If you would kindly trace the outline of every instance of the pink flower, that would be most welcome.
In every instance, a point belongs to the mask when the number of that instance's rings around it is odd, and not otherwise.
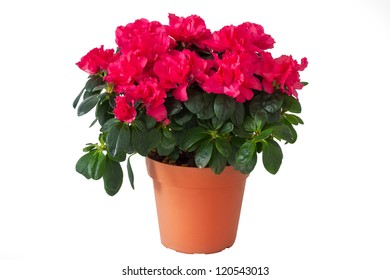
[[[291,56],[283,55],[278,58],[274,59],[272,58],[271,54],[264,52],[261,56],[261,62],[256,72],[263,77],[262,83],[265,91],[269,93],[273,93],[274,85],[275,85],[283,92],[291,96],[291,94],[297,98],[298,94],[296,90],[301,89],[303,86],[300,81],[300,76],[298,72],[303,70],[307,67],[308,63],[307,58],[301,58],[301,65],[295,60]]]
[[[128,102],[126,101],[126,97],[122,95],[118,95],[115,100],[116,105],[113,111],[115,118],[123,122],[130,123],[136,118],[137,114],[137,113],[134,107],[130,106]]]
[[[82,70],[92,75],[96,74],[101,70],[106,70],[108,65],[111,61],[115,59],[116,56],[113,49],[110,49],[104,50],[103,45],[99,48],[95,48],[90,51],[84,56],[82,57],[80,61],[75,64]]]
[[[154,61],[159,58],[162,54],[166,53],[169,47],[176,44],[169,37],[163,25],[156,21],[149,22],[147,19],[140,19],[132,23],[130,23],[125,26],[119,26],[116,30],[116,42],[118,46],[123,53],[132,53],[138,56],[146,57],[148,61]]]
[[[185,101],[188,99],[186,89],[188,84],[187,79],[191,70],[190,65],[188,58],[184,52],[173,51],[161,57],[161,59],[154,64],[154,71],[159,79],[161,86],[165,89],[174,89],[173,94],[175,98],[181,101]]]
[[[256,63],[257,55],[240,54],[229,52],[223,55],[222,59],[219,59],[217,55],[213,55],[218,65],[217,71],[209,77],[202,86],[205,91],[209,93],[225,94],[234,98],[236,98],[236,101],[241,103],[252,99],[254,94],[251,89],[261,90],[261,85],[259,80],[253,76],[252,67],[247,67],[249,64]]]
[[[222,52],[228,50],[239,52],[252,51],[260,52],[267,49],[272,48],[275,42],[273,38],[269,35],[264,33],[263,26],[252,23],[246,22],[236,27],[232,25],[223,27],[221,30],[217,31],[212,34],[213,38],[205,41],[206,45],[213,50],[218,52]]]
[[[179,17],[173,14],[169,14],[169,25],[167,29],[168,30],[168,34],[172,37],[177,41],[184,43],[199,45],[197,46],[201,47],[202,45],[201,41],[211,36],[211,33],[209,29],[207,29],[205,23],[203,19],[196,15],[192,15],[185,18],[183,17]]]
[[[156,121],[163,121],[167,116],[167,111],[164,105],[164,102],[166,97],[166,93],[155,78],[147,78],[141,81],[140,81],[138,86],[129,87],[125,94],[127,102],[134,102],[141,101],[146,109],[146,114],[156,119]]]
[[[134,83],[135,79],[140,75],[141,75],[144,68],[147,62],[147,58],[133,55],[129,53],[130,54],[124,55],[122,54],[117,60],[109,64],[107,71],[107,75],[104,78],[105,81],[113,83],[115,86],[115,91],[120,93],[124,91],[126,87],[127,87]]]

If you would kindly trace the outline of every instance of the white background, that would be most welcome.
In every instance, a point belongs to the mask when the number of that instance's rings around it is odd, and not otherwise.
[[[390,4],[387,0],[273,1],[80,1],[3,1],[0,5],[0,79],[1,83],[0,138],[1,155],[0,198],[0,279],[137,279],[120,275],[123,268],[143,266],[152,268],[173,267],[214,269],[218,266],[269,266],[271,274],[267,277],[244,277],[247,279],[390,279],[390,235],[389,148]],[[233,247],[214,255],[185,255],[166,249],[160,244],[151,179],[147,176],[142,157],[133,157],[136,187],[134,192],[126,179],[120,192],[113,198],[105,194],[102,182],[87,181],[73,169],[85,143],[97,141],[97,128],[87,129],[94,116],[89,115],[78,118],[71,104],[88,77],[74,65],[87,51],[102,44],[113,49],[115,28],[142,17],[167,23],[169,11],[183,17],[195,13],[204,18],[209,29],[216,30],[226,25],[249,21],[261,24],[276,41],[273,55],[291,54],[297,59],[306,56],[310,64],[300,77],[311,84],[300,92],[304,125],[299,127],[297,144],[284,147],[284,161],[277,176],[268,175],[260,163],[248,179],[237,239]],[[191,279],[207,279],[222,278],[210,274],[203,277],[187,277]]]

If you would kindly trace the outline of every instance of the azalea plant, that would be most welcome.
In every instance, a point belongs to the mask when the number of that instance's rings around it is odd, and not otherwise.
[[[169,13],[169,24],[165,25],[159,22],[140,19],[116,29],[116,49],[107,49],[102,46],[91,50],[76,63],[79,68],[89,74],[86,84],[73,103],[79,116],[83,115],[94,109],[95,118],[91,126],[97,123],[101,126],[97,143],[89,143],[84,149],[85,154],[77,161],[76,170],[87,178],[96,180],[103,178],[105,190],[110,195],[115,195],[121,187],[123,179],[123,171],[120,163],[127,160],[127,174],[134,189],[134,177],[130,161],[131,155],[138,154],[169,164],[202,168],[209,167],[218,175],[229,165],[243,173],[251,173],[258,160],[258,154],[262,154],[262,161],[266,171],[276,174],[284,158],[279,142],[293,143],[297,140],[296,125],[304,123],[296,114],[302,112],[297,91],[303,88],[307,83],[301,81],[299,73],[307,67],[307,58],[302,58],[299,64],[290,54],[274,58],[268,50],[274,47],[275,40],[258,24],[246,22],[237,26],[229,25],[212,33],[199,16],[180,17]]]

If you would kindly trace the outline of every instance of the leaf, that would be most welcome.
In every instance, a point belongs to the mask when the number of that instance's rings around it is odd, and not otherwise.
[[[88,80],[85,86],[85,90],[88,92],[93,92],[95,88],[103,83],[103,78],[98,75],[94,75]]]
[[[195,154],[195,163],[199,168],[203,168],[206,167],[210,160],[212,155],[213,149],[213,143],[209,141],[208,141],[204,143],[197,149],[197,150]]]
[[[293,125],[304,124],[303,120],[299,117],[295,115],[291,114],[284,113],[286,114],[283,115],[287,121]]]
[[[248,163],[256,152],[256,142],[252,141],[247,141],[243,143],[239,149],[236,155],[236,163],[239,165],[244,165]]]
[[[230,122],[228,122],[224,124],[220,130],[219,133],[223,135],[226,134],[227,134],[233,131],[234,127],[234,125]]]
[[[262,95],[255,95],[249,103],[249,111],[250,115],[254,116],[257,111],[259,110],[263,110],[264,108],[263,109]]]
[[[225,137],[217,137],[215,140],[215,145],[217,149],[223,156],[228,157],[229,157],[232,151],[231,145],[230,144]]]
[[[97,180],[101,178],[102,177],[105,170],[106,162],[106,157],[102,152],[96,151],[95,151],[92,158],[89,163],[88,166],[88,171],[91,176],[92,179]]]
[[[127,163],[127,168],[128,176],[132,189],[134,189],[134,176],[132,168],[130,163],[130,159],[131,155],[130,157],[129,155]]]
[[[93,158],[95,151],[90,151],[90,152],[82,156],[77,162],[75,167],[77,172],[81,174],[88,179],[92,178],[91,177],[91,173],[90,175],[88,168],[89,163]]]
[[[106,99],[102,102],[99,102],[96,107],[95,115],[98,120],[100,125],[102,126],[107,120],[113,117],[113,115],[109,113],[110,108],[109,101],[110,100]]]
[[[269,140],[263,141],[262,150],[263,148],[262,154],[263,164],[265,168],[268,172],[272,174],[276,174],[278,171],[280,167],[282,162],[283,156],[282,150],[277,142],[271,139],[267,139]]]
[[[113,126],[107,135],[106,140],[108,151],[114,157],[121,152],[125,152],[130,144],[131,135],[130,134],[130,129],[127,123],[117,123],[117,124]]]
[[[215,94],[202,93],[203,101],[204,106],[202,111],[197,114],[198,119],[205,120],[210,119],[215,116],[214,110],[214,106]]]
[[[209,165],[212,170],[215,174],[219,174],[222,173],[226,166],[227,162],[227,158],[222,155],[217,151],[219,150],[214,149],[212,155],[212,156],[209,162]]]
[[[164,104],[167,110],[167,114],[170,116],[174,115],[180,112],[183,108],[182,103],[174,98],[166,98]]]
[[[187,131],[183,138],[182,142],[181,143],[181,147],[183,150],[188,149],[196,143],[203,139],[207,136],[207,132],[204,128],[200,127],[196,127]]]
[[[240,171],[241,173],[248,174],[252,172],[255,167],[257,163],[257,155],[258,154],[254,153],[250,160],[247,163],[243,165],[234,166],[236,170]]]
[[[220,94],[222,95],[217,95],[214,102],[214,111],[217,118],[221,120],[225,120],[229,119],[232,115],[235,109],[236,103],[234,99],[234,98],[224,95]]]
[[[294,138],[292,133],[290,129],[287,125],[283,124],[273,127],[273,135],[278,139],[283,139],[290,143],[294,142]]]
[[[94,108],[100,99],[102,97],[99,95],[93,95],[83,100],[80,104],[77,112],[78,116],[81,116],[87,113]]]
[[[90,124],[89,128],[90,128],[98,121],[97,117],[95,120],[94,118],[94,121]]]
[[[103,176],[105,192],[111,196],[115,195],[120,189],[123,181],[123,172],[120,164],[107,158],[106,167]]]
[[[84,93],[85,87],[84,87],[75,99],[73,103],[73,108],[76,108],[79,101],[83,93]]]
[[[205,105],[204,99],[202,94],[199,92],[194,91],[190,91],[189,93],[188,91],[188,100],[184,102],[184,104],[188,109],[191,112],[195,114],[202,112]]]
[[[265,110],[271,113],[275,113],[276,112],[282,107],[283,101],[283,96],[280,94],[274,94],[268,95],[270,94],[264,94],[262,100],[262,104]]]
[[[289,111],[293,113],[301,113],[301,106],[298,100],[292,96],[285,95],[284,98],[283,103],[283,107],[285,111]]]
[[[119,120],[115,118],[110,118],[112,119],[107,120],[102,126],[100,130],[102,132],[107,132],[111,130],[111,128],[121,122]]]
[[[240,127],[242,124],[244,120],[245,114],[245,109],[243,103],[236,103],[235,109],[231,117],[231,121],[232,121],[234,125]]]

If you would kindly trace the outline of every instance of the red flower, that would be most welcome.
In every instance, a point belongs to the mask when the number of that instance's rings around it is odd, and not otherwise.
[[[269,35],[264,33],[264,30],[262,26],[257,24],[246,22],[236,27],[231,25],[223,27],[222,29],[213,33],[213,38],[205,41],[206,45],[210,48],[215,51],[222,52],[228,50],[242,52],[249,51],[253,51],[260,52],[267,49],[272,48],[275,42],[273,38]]]
[[[167,111],[164,105],[164,102],[166,97],[166,93],[155,78],[147,78],[139,82],[139,86],[133,86],[129,87],[125,94],[127,102],[134,102],[141,101],[146,109],[146,114],[156,119],[156,121],[163,121],[167,116]]]
[[[284,93],[298,97],[297,89],[301,89],[303,86],[300,81],[300,76],[298,71],[303,71],[307,67],[308,63],[307,58],[301,58],[301,65],[295,60],[291,56],[283,55],[278,58],[274,59],[272,58],[271,54],[264,52],[261,56],[261,62],[256,72],[263,77],[263,86],[265,91],[269,93],[273,93],[274,85],[275,85]]]
[[[255,63],[258,58],[256,55],[242,54],[240,55],[236,53],[229,52],[224,54],[221,60],[214,54],[214,58],[218,64],[218,68],[216,72],[206,80],[202,87],[206,92],[210,93],[225,94],[234,98],[236,98],[236,101],[241,103],[252,99],[254,94],[251,89],[261,90],[261,85],[259,80],[253,76],[252,67],[246,67],[249,65]],[[246,61],[243,64],[242,61]]]
[[[130,54],[124,55],[122,54],[117,60],[109,64],[107,71],[108,74],[104,77],[105,81],[113,83],[115,86],[115,91],[119,93],[125,91],[125,88],[131,85],[139,75],[141,75],[144,68],[148,60],[144,57],[139,57],[134,55]]]
[[[177,41],[185,43],[198,45],[200,48],[202,45],[201,41],[211,36],[211,33],[209,29],[207,29],[205,23],[203,19],[196,15],[192,15],[188,17],[184,18],[185,17],[179,17],[173,14],[169,14],[169,25],[167,29],[168,30],[168,34],[172,37]]]
[[[82,57],[80,61],[75,64],[82,70],[92,75],[96,74],[101,70],[106,70],[108,65],[116,56],[113,49],[110,49],[104,50],[103,45],[99,48],[95,48],[90,51],[84,56]]]
[[[174,43],[169,37],[163,25],[156,21],[149,22],[147,19],[141,19],[134,22],[135,23],[130,23],[125,26],[119,26],[116,30],[116,42],[118,46],[123,53],[132,53],[137,55],[146,57],[150,61],[154,61],[167,51],[170,46]]]
[[[186,88],[188,84],[187,79],[189,75],[190,71],[190,64],[188,59],[184,52],[173,51],[168,54],[164,55],[161,59],[154,64],[154,71],[159,79],[161,86],[165,89],[174,89],[173,94],[175,98],[181,101],[185,101],[188,99],[187,95]]]
[[[118,95],[115,100],[116,104],[114,109],[113,112],[115,117],[119,120],[123,122],[130,123],[136,118],[137,114],[137,113],[134,107],[130,106],[128,102],[126,101],[126,97],[122,95]]]

